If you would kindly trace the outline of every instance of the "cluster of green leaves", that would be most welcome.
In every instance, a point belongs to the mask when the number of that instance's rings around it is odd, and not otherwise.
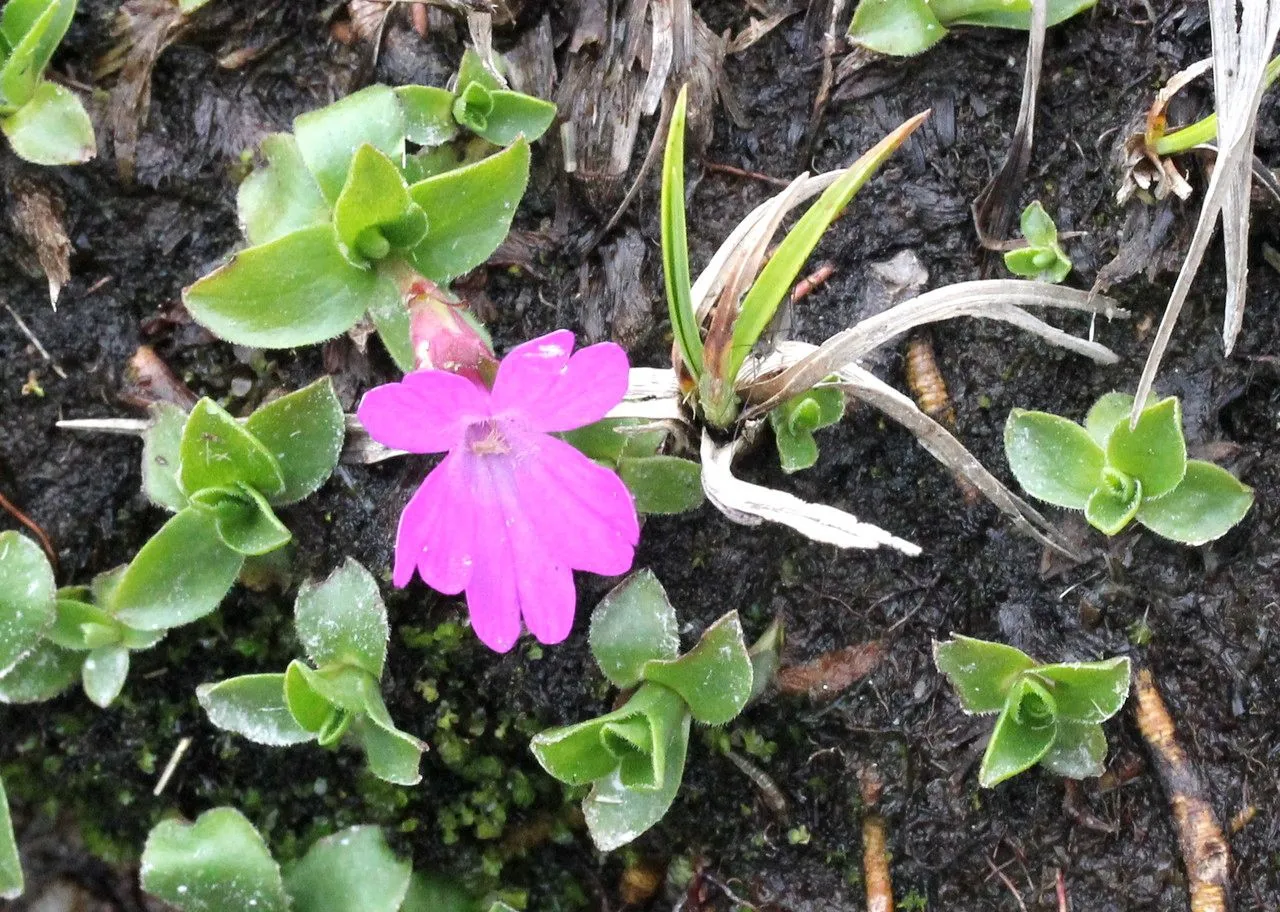
[[[76,9],[76,0],[8,0],[0,14],[0,129],[19,158],[41,165],[81,164],[96,155],[96,145],[91,122],[78,97],[69,90],[44,79],[44,73],[58,45],[68,29]]]
[[[736,418],[741,407],[736,383],[745,361],[771,323],[803,266],[831,223],[843,212],[854,196],[918,124],[899,128],[852,164],[801,217],[773,253],[738,299],[738,277],[733,278],[711,316],[711,326],[705,336],[692,298],[684,190],[684,137],[686,118],[686,91],[682,91],[674,108],[665,149],[661,198],[661,229],[666,296],[678,354],[677,373],[690,379],[687,395],[710,424],[727,428]]]
[[[284,674],[254,674],[200,686],[196,695],[213,724],[265,745],[284,746],[314,741],[325,747],[335,746],[348,732],[362,745],[372,773],[389,782],[410,786],[420,782],[419,763],[426,744],[396,728],[381,697],[380,682],[385,664],[389,631],[386,610],[374,578],[356,561],[349,558],[321,584],[306,583],[299,590],[295,604],[295,631],[313,665],[294,659]]]
[[[380,829],[372,826],[353,826],[315,842],[303,857],[281,869],[256,828],[236,809],[225,807],[207,811],[190,824],[177,820],[164,820],[149,833],[141,863],[142,889],[183,912],[226,912],[233,909],[260,912],[507,912],[514,912],[504,901],[480,901],[448,880],[413,871],[410,863],[398,859],[388,846]]]
[[[609,682],[633,693],[619,709],[588,721],[543,732],[534,737],[530,748],[543,768],[558,780],[571,786],[592,785],[582,807],[590,834],[600,850],[610,851],[635,839],[662,818],[674,800],[682,780],[692,719],[713,726],[730,722],[767,683],[748,650],[737,613],[730,612],[708,627],[695,647],[681,656],[676,615],[657,577],[646,570],[635,573],[606,596],[593,612],[590,635],[592,653]],[[772,667],[762,657],[761,668]]]
[[[836,387],[816,387],[783,403],[769,414],[782,469],[788,474],[812,467],[817,461],[819,453],[814,431],[837,424],[843,417],[845,408],[844,394]]]
[[[184,303],[196,319],[227,341],[268,349],[314,344],[347,331],[367,312],[396,363],[406,371],[414,365],[405,295],[423,277],[441,286],[484,262],[505,238],[529,177],[529,142],[541,135],[554,119],[554,105],[503,88],[499,77],[469,50],[452,91],[422,86],[372,86],[294,120],[294,133],[269,135],[261,145],[266,164],[243,181],[237,198],[239,215],[249,248],[184,291]]]
[[[143,490],[154,503],[176,514],[144,545],[113,586],[111,602],[116,618],[141,631],[163,630],[194,621],[215,610],[249,560],[283,548],[292,537],[272,508],[297,502],[317,490],[331,474],[338,461],[345,436],[345,417],[328,376],[302,389],[267,403],[241,423],[210,399],[200,399],[189,415],[169,404],[153,406],[153,422],[144,435]]]
[[[1148,402],[1133,428],[1128,420],[1134,401],[1130,394],[1112,393],[1103,396],[1089,411],[1084,426],[1052,414],[1014,409],[1005,428],[1005,449],[1012,471],[1024,489],[1034,497],[1068,509],[1083,510],[1089,523],[1107,535],[1116,535],[1133,520],[1162,536],[1188,545],[1200,545],[1220,537],[1243,518],[1253,504],[1253,491],[1223,469],[1207,461],[1188,459],[1182,427],[1180,402],[1174,397]]]
[[[1038,200],[1025,207],[1021,215],[1020,222],[1021,231],[1028,245],[1005,252],[1004,259],[1007,268],[1016,275],[1029,279],[1057,284],[1063,281],[1072,269],[1072,263],[1059,244],[1057,226]]]
[[[592,459],[616,471],[632,493],[638,512],[644,514],[674,514],[696,509],[704,500],[700,463],[683,458],[659,453],[669,433],[668,428],[634,419],[608,419],[562,434],[566,441]]]
[[[7,797],[2,778],[0,778],[0,899],[14,899],[21,895],[24,889],[24,878],[8,805]]]
[[[966,712],[977,714],[999,714],[980,767],[979,780],[982,787],[991,787],[1039,763],[1057,775],[1076,779],[1098,776],[1103,772],[1107,746],[1102,724],[1121,710],[1130,691],[1130,659],[1123,657],[1093,662],[1041,664],[1017,649],[1003,644],[954,635],[950,641],[934,643],[935,664],[954,687]]]
[[[864,47],[890,56],[914,56],[927,50],[946,36],[949,27],[960,26],[994,27],[1029,31],[1031,20],[1032,0],[860,0],[848,30],[851,40]],[[1077,14],[1092,8],[1097,0],[1047,0],[1047,25],[1054,26]]]

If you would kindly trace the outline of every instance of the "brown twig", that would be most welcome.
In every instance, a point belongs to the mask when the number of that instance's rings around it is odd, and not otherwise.
[[[2,494],[0,494],[0,507],[9,513],[19,522],[26,527],[36,536],[49,559],[56,573],[58,566],[57,554],[48,536],[42,528],[19,509]]]
[[[887,829],[885,819],[877,812],[883,789],[883,782],[875,767],[864,767],[859,774],[859,781],[864,810],[862,823],[863,863],[868,912],[893,912],[894,905],[887,844]]]
[[[997,867],[991,858],[987,858],[987,862],[993,873],[1005,886],[1013,896],[1022,912],[1027,912],[1027,908],[1019,892],[1013,882],[1004,872],[1002,868]]]
[[[1139,670],[1135,686],[1134,712],[1138,726],[1151,752],[1156,769],[1172,809],[1180,846],[1188,876],[1191,912],[1226,912],[1229,907],[1229,849],[1221,827],[1207,799],[1204,783],[1176,739],[1173,722],[1149,669]]]
[[[803,299],[824,285],[836,273],[836,266],[830,261],[824,261],[814,271],[797,282],[792,289],[789,303],[794,304]]]
[[[789,181],[759,172],[744,169],[724,163],[707,161],[704,164],[706,171],[760,181],[778,187],[785,188],[791,185]]]

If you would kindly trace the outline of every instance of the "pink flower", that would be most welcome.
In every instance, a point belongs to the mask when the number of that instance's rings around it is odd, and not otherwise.
[[[448,452],[404,508],[397,533],[394,584],[405,587],[416,569],[424,582],[447,595],[464,591],[477,637],[497,652],[509,651],[521,632],[521,620],[540,642],[560,643],[571,630],[576,602],[573,569],[614,576],[630,569],[640,530],[633,500],[620,478],[553,435],[598,421],[623,398],[629,377],[625,352],[613,343],[594,344],[571,355],[573,333],[561,330],[517,346],[501,361],[491,391],[463,376],[439,370],[415,371],[397,382],[370,389],[359,406],[358,417],[373,438],[386,446],[418,453]]]

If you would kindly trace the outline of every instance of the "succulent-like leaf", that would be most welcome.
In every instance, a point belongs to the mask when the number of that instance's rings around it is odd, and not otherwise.
[[[621,688],[633,687],[640,682],[644,667],[650,660],[675,659],[679,653],[679,638],[676,615],[663,587],[651,570],[644,569],[630,575],[603,598],[592,613],[589,638],[592,653],[604,674],[612,683]]]
[[[374,85],[351,94],[325,107],[301,115],[294,120],[294,134],[300,155],[328,201],[333,204],[338,198],[346,181],[354,156],[363,144],[370,144],[398,164],[403,161],[406,126],[404,113],[393,89],[383,85]]]
[[[394,88],[394,90],[404,112],[406,137],[409,141],[428,148],[438,146],[453,139],[458,134],[458,126],[452,115],[453,93],[441,88],[413,85],[407,85]]]
[[[1122,708],[1129,694],[1130,678],[1130,660],[1125,656],[1101,661],[1053,664],[1037,667],[1034,673],[1053,682],[1052,691],[1060,720],[1079,723],[1099,723],[1111,718]]]
[[[364,749],[371,772],[383,780],[405,786],[417,785],[422,779],[419,769],[421,756],[428,745],[415,737],[398,729],[391,719],[380,694],[375,689],[367,692],[364,715],[355,719],[352,730]]]
[[[1201,545],[1219,538],[1244,518],[1254,502],[1254,492],[1224,469],[1211,463],[1199,460],[1188,460],[1184,479],[1174,490],[1157,499],[1144,499],[1136,517],[1141,524],[1161,536],[1190,545]]]
[[[85,695],[100,708],[107,708],[121,692],[127,677],[130,663],[129,649],[122,645],[104,645],[92,650],[84,660],[82,667],[82,682]]]
[[[179,480],[184,490],[189,496],[206,488],[232,487],[242,483],[270,497],[284,491],[283,476],[275,458],[267,448],[223,409],[208,398],[199,401],[189,416],[181,439]]]
[[[1181,482],[1186,471],[1187,458],[1182,426],[1180,403],[1176,397],[1169,397],[1143,409],[1135,428],[1124,422],[1114,428],[1107,441],[1106,455],[1108,466],[1140,481],[1143,498],[1156,499],[1170,492]]]
[[[481,136],[487,128],[489,115],[493,109],[493,97],[491,92],[480,83],[472,83],[460,89],[453,101],[452,112],[454,119],[460,124]]]
[[[1027,0],[1016,0],[1009,2],[994,0],[994,2],[981,2],[958,6],[953,18],[946,19],[948,25],[967,25],[1006,28],[1026,31],[1030,29],[1031,19],[1031,3]],[[1092,9],[1098,0],[1047,0],[1046,25],[1052,27],[1079,13]]]
[[[853,42],[874,51],[893,56],[912,56],[923,52],[941,40],[948,33],[926,0],[860,0],[847,33]]]
[[[1133,397],[1127,393],[1111,392],[1101,397],[1090,409],[1085,420],[1085,427],[1096,442],[1104,449],[1111,434],[1121,421],[1128,418],[1133,404]]]
[[[403,299],[394,299],[387,297],[379,300],[370,306],[369,315],[385,348],[398,368],[405,373],[415,370],[415,355],[414,344],[411,337],[411,315]]]
[[[353,263],[363,265],[364,261],[383,259],[392,248],[414,246],[421,241],[427,230],[426,218],[409,196],[408,188],[396,164],[367,142],[356,151],[341,192],[334,206],[334,224],[339,238]]]
[[[553,124],[556,114],[556,106],[550,102],[517,92],[505,90],[494,90],[489,93],[490,109],[486,117],[486,125],[481,129],[472,129],[482,138],[498,146],[507,146],[522,136],[531,143],[536,140]]]
[[[1057,245],[1058,235],[1056,225],[1041,203],[1037,200],[1028,205],[1020,215],[1020,230],[1026,240],[1034,247],[1051,247]]]
[[[1019,719],[1018,702],[1011,698],[998,718],[980,766],[979,781],[982,787],[990,788],[1038,763],[1051,750],[1056,734],[1056,725],[1052,719],[1031,718]]]
[[[294,503],[314,493],[329,477],[338,463],[345,437],[345,417],[330,378],[326,376],[301,389],[274,400],[256,410],[245,423],[245,430],[259,441],[275,458],[284,481],[284,490],[271,498],[273,504]]]
[[[232,487],[209,487],[195,492],[191,499],[191,507],[213,517],[218,537],[225,546],[246,557],[263,555],[279,549],[291,540],[291,533],[275,515],[266,499],[254,489],[243,484]]]
[[[372,695],[378,695],[378,683],[366,670],[348,665],[329,665],[317,670],[298,660],[293,660],[286,670],[286,698],[292,706],[292,692],[295,677],[303,679],[310,690],[319,695],[328,703],[350,713],[360,713],[365,711]]]
[[[38,84],[29,100],[13,114],[0,119],[0,130],[6,135],[13,151],[20,157],[34,164],[52,166],[84,163],[96,155],[96,145],[91,122],[79,98],[69,89],[46,81]]]
[[[1107,751],[1106,737],[1101,725],[1096,723],[1076,723],[1059,718],[1053,743],[1048,752],[1040,759],[1040,764],[1054,774],[1067,778],[1078,779],[1100,776],[1104,771],[1104,762]]]
[[[0,677],[8,672],[25,656],[38,646],[43,636],[56,620],[56,585],[52,569],[41,548],[29,538],[14,531],[0,532]]]
[[[529,148],[527,140],[519,139],[506,149],[480,161],[420,181],[410,188],[411,197],[427,215],[430,229],[425,240],[407,253],[408,259],[420,273],[440,285],[446,285],[454,278],[484,263],[507,236],[515,210],[526,188],[529,172]]]
[[[637,458],[656,455],[669,433],[663,428],[638,431],[644,426],[652,429],[652,425],[639,419],[606,419],[562,434],[563,439],[592,459],[614,466],[625,456]]]
[[[289,904],[279,869],[258,831],[241,813],[231,808],[217,808],[200,815],[192,825],[176,820],[164,820],[149,833],[142,857],[140,874],[143,890],[185,912],[222,912],[253,909],[257,912],[287,912]]]
[[[839,422],[844,415],[844,394],[835,387],[818,387],[789,400],[768,413],[773,430],[782,468],[787,474],[812,467],[818,459],[818,447],[812,432]]]
[[[285,701],[284,692],[285,674],[256,674],[237,677],[213,684],[204,684],[197,688],[197,697],[212,723],[222,729],[237,733],[257,743],[275,746],[284,746],[307,742],[314,739],[314,733],[300,726]]]
[[[81,673],[82,654],[64,649],[46,640],[37,646],[0,678],[0,704],[27,704],[45,701],[56,696],[71,686]]]
[[[706,629],[696,646],[686,654],[675,659],[654,660],[647,663],[641,672],[644,680],[661,684],[677,692],[686,702],[694,718],[704,724],[720,725],[729,722],[741,712],[752,692],[753,672],[737,611],[732,611],[723,616]]]
[[[64,597],[65,590],[60,590],[56,605],[56,621],[46,632],[45,637],[51,642],[65,649],[84,651],[103,645],[95,631],[104,629],[113,631],[115,643],[120,641],[122,628],[109,613],[97,606],[72,598]]]
[[[452,879],[415,871],[413,875],[400,912],[478,912],[474,897],[461,885]]]
[[[661,240],[665,286],[669,313],[677,347],[685,365],[695,382],[703,371],[703,346],[697,316],[693,308],[685,209],[684,152],[684,136],[687,113],[687,86],[681,89],[671,115],[663,162],[661,194]]]
[[[1101,484],[1088,499],[1085,508],[1085,515],[1088,522],[1108,536],[1115,535],[1122,531],[1137,514],[1143,500],[1143,491],[1141,483],[1129,478],[1124,484]]]
[[[312,686],[305,672],[306,667],[304,663],[294,659],[289,665],[284,675],[284,697],[287,708],[299,726],[304,730],[314,735],[321,732],[332,715],[335,708],[325,695]]]
[[[7,107],[22,107],[29,102],[40,85],[44,69],[68,27],[75,8],[75,0],[9,0],[0,16],[0,37],[4,38],[1,45],[8,53],[0,54],[0,101]]]
[[[966,712],[979,714],[999,712],[1004,708],[1010,690],[1020,674],[1035,666],[1035,660],[1019,650],[1004,644],[953,634],[951,640],[943,642],[934,641],[933,647],[935,664],[955,689]]]
[[[151,421],[143,433],[142,488],[145,495],[156,505],[175,513],[187,506],[188,501],[178,479],[181,456],[181,441],[188,414],[177,406],[167,402],[157,402],[150,407]]]
[[[356,826],[341,831],[316,842],[302,859],[288,867],[283,878],[295,912],[398,912],[409,888],[411,865],[399,860],[389,848],[380,829],[373,826]]]
[[[218,536],[214,518],[193,508],[188,508],[173,516],[140,550],[123,573],[107,608],[121,621],[138,630],[163,630],[191,622],[214,611],[235,582],[245,557],[225,546]]]
[[[260,152],[267,163],[249,174],[240,185],[237,195],[237,208],[242,229],[249,244],[254,246],[269,243],[295,231],[329,223],[331,216],[330,206],[303,159],[293,136],[285,133],[269,134],[261,143]]]
[[[183,301],[194,318],[220,338],[236,344],[268,348],[292,347],[322,342],[350,329],[365,311],[385,300],[400,300],[394,281],[375,270],[354,267],[343,255],[333,226],[324,224],[295,231],[264,244],[248,248],[235,256],[231,261],[183,290]]]
[[[638,512],[642,514],[677,514],[696,509],[704,502],[705,496],[701,480],[701,466],[697,462],[672,455],[654,455],[642,457],[624,457],[618,461],[618,473],[632,495]]]
[[[307,654],[315,665],[344,664],[363,669],[376,680],[381,677],[385,661],[389,631],[386,611],[376,580],[361,564],[349,557],[328,578],[319,583],[307,581],[300,587],[295,604],[295,624],[298,636]]]
[[[12,900],[18,898],[24,892],[24,879],[18,850],[10,816],[7,796],[2,778],[0,778],[0,899]]]
[[[1083,427],[1062,417],[1046,413],[1013,409],[1007,421],[1004,434],[1005,452],[1012,471],[1023,488],[1034,497],[1059,506],[1080,510],[1085,509],[1090,497],[1101,481],[1105,460],[1104,452]]]

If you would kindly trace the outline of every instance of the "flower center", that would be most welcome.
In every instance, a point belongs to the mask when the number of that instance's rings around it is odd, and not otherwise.
[[[471,424],[466,430],[465,439],[465,444],[470,451],[478,455],[501,455],[508,454],[511,448],[497,421],[491,419]]]

